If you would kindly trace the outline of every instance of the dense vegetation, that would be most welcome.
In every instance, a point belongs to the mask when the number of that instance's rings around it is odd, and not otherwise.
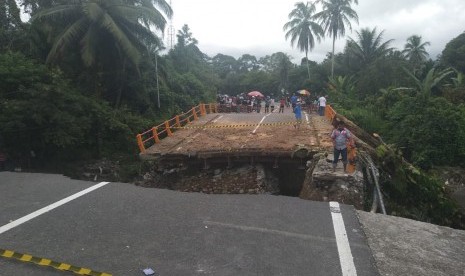
[[[387,143],[407,160],[424,170],[443,165],[465,166],[465,33],[460,34],[448,43],[437,60],[430,59],[426,50],[429,43],[415,33],[407,40],[403,50],[390,47],[391,40],[383,37],[384,31],[370,28],[355,30],[355,37],[349,37],[342,52],[329,51],[326,59],[318,64],[308,57],[310,52],[326,34],[333,40],[345,35],[345,27],[352,29],[350,21],[359,19],[350,6],[358,1],[338,0],[317,1],[323,9],[317,13],[314,5],[297,3],[282,33],[307,55],[296,65],[286,53],[279,52],[258,58],[247,53],[237,58],[220,53],[210,58],[198,48],[197,41],[186,24],[177,34],[177,42],[172,49],[165,49],[159,35],[173,11],[166,1],[132,0],[92,0],[80,1],[58,0],[5,0],[0,7],[0,150],[7,153],[11,161],[20,163],[32,155],[44,166],[105,157],[112,158],[120,155],[135,156],[137,149],[134,138],[137,133],[201,102],[213,102],[218,93],[233,95],[257,89],[272,97],[280,97],[304,88],[319,94],[328,94],[330,103],[340,112],[367,131],[379,133]],[[403,215],[450,225],[457,216],[456,207],[445,199],[440,182],[420,174],[414,181],[427,196],[413,200],[407,193],[417,192],[386,178],[386,190],[391,194],[391,205],[404,207]],[[32,18],[26,23],[21,22],[17,1]],[[416,215],[414,203],[426,209],[421,215]]]

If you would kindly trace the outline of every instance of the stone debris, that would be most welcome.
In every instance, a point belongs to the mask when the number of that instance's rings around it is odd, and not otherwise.
[[[146,187],[164,188],[187,192],[199,192],[209,194],[274,194],[279,193],[278,186],[278,180],[274,177],[269,175],[261,164],[256,164],[255,166],[247,165],[229,169],[223,168],[213,168],[205,170],[194,170],[191,168],[165,168],[162,170],[155,169],[145,174],[143,179],[135,184]]]
[[[358,209],[363,209],[364,197],[364,181],[362,172],[356,171],[351,174],[345,173],[342,167],[342,163],[339,163],[335,172],[333,172],[332,163],[332,155],[320,155],[315,157],[312,161],[314,168],[309,169],[300,197],[306,199],[318,201],[336,201],[345,204],[353,205]]]

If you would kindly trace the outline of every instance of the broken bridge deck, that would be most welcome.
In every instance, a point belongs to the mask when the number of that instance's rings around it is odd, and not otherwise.
[[[178,162],[184,160],[208,160],[231,158],[239,159],[254,158],[257,162],[261,159],[269,161],[277,160],[284,161],[295,161],[297,156],[299,161],[306,157],[311,158],[316,152],[331,151],[332,143],[329,136],[333,128],[328,119],[319,116],[315,113],[303,113],[303,119],[299,128],[294,127],[295,118],[291,108],[285,108],[284,113],[262,113],[211,113],[204,116],[182,128],[174,131],[172,136],[167,137],[159,142],[148,148],[145,152],[140,154],[141,158],[146,160],[169,161]],[[303,154],[295,156],[298,149],[303,149]]]

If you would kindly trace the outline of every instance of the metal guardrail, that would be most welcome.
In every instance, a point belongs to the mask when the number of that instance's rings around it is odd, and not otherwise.
[[[172,136],[175,129],[179,129],[184,126],[196,120],[201,116],[203,116],[209,113],[218,113],[217,104],[213,103],[214,104],[200,104],[194,107],[188,111],[172,118],[142,133],[136,135],[136,137],[138,146],[141,153],[145,153],[146,149],[147,148],[161,141],[159,140],[169,136]]]

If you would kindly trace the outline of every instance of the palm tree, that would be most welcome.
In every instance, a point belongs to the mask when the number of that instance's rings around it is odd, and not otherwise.
[[[415,74],[423,62],[427,59],[429,55],[425,49],[426,47],[430,45],[430,42],[422,42],[422,37],[417,35],[413,35],[408,38],[403,50],[402,53],[409,61],[412,64],[413,68],[413,73]]]
[[[65,4],[57,5],[39,12],[33,16],[32,22],[44,20],[50,23],[57,23],[63,27],[62,31],[56,38],[47,58],[47,62],[52,62],[59,57],[66,50],[77,43],[80,45],[80,54],[85,66],[93,66],[100,55],[111,54],[113,59],[116,52],[117,58],[127,59],[137,66],[140,60],[141,52],[146,50],[150,44],[161,45],[161,41],[149,28],[154,28],[163,32],[166,24],[165,14],[168,18],[173,14],[171,8],[165,0],[136,0],[132,1],[116,0],[84,0],[80,1],[71,1]]]
[[[338,76],[334,77],[329,77],[328,80],[329,89],[338,93],[349,95],[354,93],[356,88],[356,83],[355,76]]]
[[[93,81],[95,93],[100,95],[102,72],[110,71],[117,72],[113,77],[114,82],[120,85],[116,92],[115,106],[119,106],[124,83],[123,78],[128,65],[134,65],[135,71],[139,73],[139,63],[143,53],[147,53],[150,46],[159,46],[163,43],[151,29],[163,31],[166,24],[165,16],[171,17],[172,10],[165,0],[77,0],[67,2],[63,0],[63,4],[55,5],[50,8],[38,11],[32,18],[32,23],[43,22],[60,32],[55,38],[46,60],[47,63],[53,63],[61,60],[77,50],[84,65],[93,69]]]
[[[335,47],[335,42],[336,38],[345,36],[345,26],[347,25],[351,31],[352,29],[350,20],[354,20],[358,23],[358,15],[351,7],[352,0],[320,0],[317,2],[322,4],[323,10],[315,15],[315,18],[317,18],[321,21],[324,31],[329,36],[333,38],[332,45],[332,56],[331,73],[331,77],[335,76],[334,75]],[[357,0],[353,1],[358,4]]]
[[[291,43],[292,47],[297,41],[297,46],[300,51],[304,51],[306,56],[307,64],[307,69],[309,78],[310,78],[310,74],[308,56],[308,52],[314,48],[315,44],[315,38],[320,42],[322,37],[324,33],[322,28],[317,22],[313,21],[314,19],[313,15],[316,9],[315,4],[307,2],[305,5],[302,1],[295,4],[295,8],[291,12],[288,17],[289,17],[290,21],[283,26],[283,30],[286,31],[285,37],[286,39],[291,38]]]
[[[419,92],[419,95],[422,95],[427,98],[432,95],[432,90],[440,84],[445,78],[449,76],[455,72],[452,68],[448,68],[438,71],[434,67],[429,70],[427,74],[423,80],[418,79],[416,76],[404,68],[404,70],[411,78],[415,83],[417,87],[417,91]]]
[[[392,50],[388,45],[393,41],[392,39],[385,42],[382,42],[383,31],[378,34],[376,28],[370,30],[367,28],[363,28],[360,32],[356,31],[358,39],[357,41],[349,37],[347,45],[348,51],[350,51],[353,55],[357,57],[364,66],[368,65],[377,59],[384,56]]]

